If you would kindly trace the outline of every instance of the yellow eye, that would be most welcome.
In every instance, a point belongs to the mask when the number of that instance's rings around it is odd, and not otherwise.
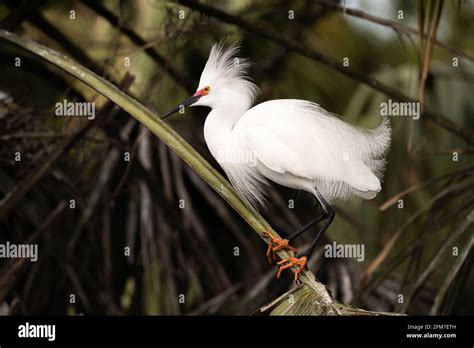
[[[210,91],[210,88],[211,87],[207,86],[203,88],[203,90],[207,95]]]

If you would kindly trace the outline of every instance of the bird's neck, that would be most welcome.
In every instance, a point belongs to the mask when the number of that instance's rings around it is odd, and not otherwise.
[[[232,130],[234,126],[246,111],[247,110],[243,108],[219,107],[212,110],[207,117],[204,126],[204,138],[209,149],[214,158],[219,162],[219,153],[229,150],[227,148],[232,140]]]
[[[209,121],[213,126],[218,127],[221,131],[225,131],[230,132],[238,121],[247,110],[248,108],[219,107],[218,107],[211,110],[206,119],[206,123]]]

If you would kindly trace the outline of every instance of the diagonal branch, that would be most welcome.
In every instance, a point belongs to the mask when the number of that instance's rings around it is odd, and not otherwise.
[[[345,67],[339,62],[317,51],[307,47],[301,43],[294,40],[290,40],[260,24],[250,22],[217,9],[213,7],[202,4],[193,0],[176,0],[176,2],[204,14],[218,19],[224,22],[235,25],[245,30],[272,41],[288,48],[295,52],[328,66],[332,69],[367,85],[375,90],[380,92],[400,102],[407,102],[414,103],[418,101],[384,84],[378,80],[364,73],[349,67]],[[470,144],[474,144],[474,133],[461,125],[454,122],[437,112],[433,111],[425,110],[422,117],[444,128],[460,137]]]

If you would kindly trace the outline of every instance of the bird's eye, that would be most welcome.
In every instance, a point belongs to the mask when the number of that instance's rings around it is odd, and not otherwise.
[[[211,87],[207,86],[203,88],[203,90],[207,95],[210,91],[210,88]]]

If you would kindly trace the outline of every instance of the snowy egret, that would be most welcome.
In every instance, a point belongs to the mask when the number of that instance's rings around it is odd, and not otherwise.
[[[189,106],[206,106],[212,108],[204,123],[204,138],[211,153],[224,170],[233,185],[246,203],[254,207],[265,204],[264,185],[271,181],[290,188],[309,192],[318,200],[322,208],[322,215],[315,218],[285,239],[277,238],[267,231],[263,234],[270,240],[267,255],[270,262],[276,258],[275,252],[282,249],[297,250],[288,244],[316,224],[324,221],[307,251],[300,257],[292,257],[279,261],[278,278],[283,269],[293,268],[296,281],[301,270],[305,268],[308,260],[318,240],[322,236],[334,219],[335,213],[332,205],[339,200],[346,200],[353,195],[372,200],[381,189],[380,179],[386,162],[385,156],[389,146],[391,133],[389,121],[385,117],[377,128],[369,130],[357,127],[326,111],[317,104],[305,100],[285,99],[267,101],[251,107],[259,89],[245,76],[250,63],[245,59],[237,58],[238,46],[234,45],[227,48],[220,44],[214,44],[201,76],[197,91],[189,98],[163,115],[163,119]]]

